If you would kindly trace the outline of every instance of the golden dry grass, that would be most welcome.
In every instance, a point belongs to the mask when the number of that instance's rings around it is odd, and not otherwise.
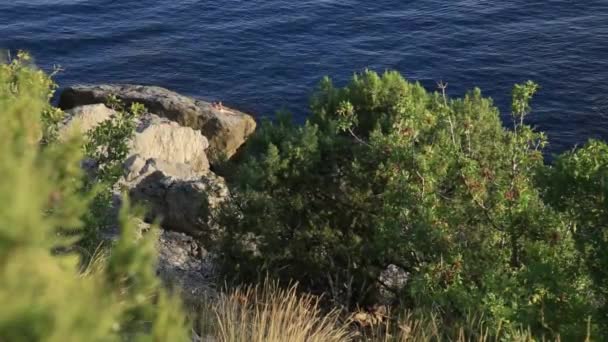
[[[485,325],[484,318],[472,315],[460,326],[446,326],[438,315],[429,315],[417,316],[411,313],[405,313],[398,318],[379,315],[373,312],[369,313],[359,312],[350,315],[344,319],[344,313],[336,310],[326,313],[320,309],[318,297],[298,294],[296,285],[285,289],[270,281],[266,281],[260,285],[253,287],[241,287],[220,295],[214,302],[206,306],[202,311],[201,333],[204,341],[225,342],[339,342],[343,341],[398,342],[429,342],[433,341],[464,342],[483,342],[506,341],[520,342],[545,341],[560,341],[560,339],[534,339],[529,329],[516,329],[499,327],[491,329]],[[591,341],[589,333],[586,341]]]
[[[340,313],[334,310],[328,313],[322,313],[317,297],[310,295],[298,295],[295,285],[286,289],[282,289],[272,282],[266,281],[260,286],[239,288],[227,294],[221,294],[217,301],[211,305],[212,317],[207,316],[205,326],[209,327],[207,336],[211,335],[219,342],[331,342],[352,341],[351,334],[346,324],[340,324]]]
[[[423,318],[417,318],[411,313],[406,313],[398,319],[390,319],[361,331],[361,341],[384,342],[425,342],[430,341],[467,342],[484,342],[503,341],[506,336],[509,337],[505,340],[516,342],[523,342],[534,341],[528,330],[522,329],[507,331],[499,328],[491,333],[490,329],[484,326],[484,320],[480,318],[471,317],[466,320],[467,326],[455,327],[447,327],[443,326],[441,321],[434,315],[427,316]]]

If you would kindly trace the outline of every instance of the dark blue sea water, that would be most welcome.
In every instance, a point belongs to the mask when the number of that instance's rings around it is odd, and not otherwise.
[[[608,139],[608,0],[218,0],[0,0],[0,49],[25,49],[33,53],[41,67],[48,69],[59,63],[65,70],[56,78],[62,86],[78,83],[128,82],[161,85],[186,94],[208,99],[215,99],[260,117],[271,115],[279,108],[289,109],[301,119],[306,115],[308,100],[312,89],[323,75],[329,75],[342,84],[355,72],[367,68],[378,70],[394,69],[432,89],[439,80],[448,81],[450,94],[456,96],[478,85],[506,112],[509,107],[511,86],[529,78],[541,84],[542,90],[535,100],[531,122],[549,133],[553,151],[563,150],[592,137]]]

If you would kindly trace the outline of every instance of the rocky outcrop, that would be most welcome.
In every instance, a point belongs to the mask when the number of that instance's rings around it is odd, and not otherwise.
[[[152,86],[126,85],[77,85],[68,88],[63,91],[60,97],[59,107],[63,109],[69,109],[79,106],[92,104],[105,103],[109,95],[114,95],[126,104],[137,102],[143,104],[150,112],[169,119],[185,126],[200,130],[209,141],[209,147],[207,154],[212,163],[216,162],[222,159],[231,157],[254,131],[256,126],[255,120],[249,115],[227,107],[219,108],[207,102],[193,99],[179,94],[164,88]]]
[[[146,218],[149,223],[160,218],[162,228],[198,236],[203,229],[212,229],[211,213],[228,195],[228,190],[222,178],[217,176],[210,171],[205,151],[209,145],[208,141],[200,132],[152,114],[146,114],[138,119],[135,135],[130,142],[130,153],[124,165],[124,176],[115,186],[117,192],[116,196],[120,198],[120,191],[126,189],[135,203],[144,205],[148,209]],[[86,132],[105,120],[110,118],[116,113],[100,104],[77,107],[67,112],[69,116],[60,129],[60,135],[72,129],[79,129]]]
[[[192,236],[199,236],[202,231],[215,229],[211,213],[228,195],[228,190],[222,178],[210,172],[202,176],[190,171],[183,165],[170,165],[151,159],[146,162],[138,173],[129,170],[129,174],[139,176],[126,183],[130,196],[134,202],[142,204],[148,209],[146,220],[153,220],[160,217],[162,228],[186,233]]]
[[[215,273],[212,260],[193,238],[187,235],[181,233],[163,230],[160,234],[157,246],[158,250],[158,261],[157,272],[162,281],[168,285],[179,290],[185,303],[185,308],[197,309],[203,301],[215,297],[215,289],[209,285],[214,283],[213,277]]]
[[[194,310],[216,293],[212,286],[214,273],[212,259],[199,245],[196,238],[203,230],[215,229],[212,212],[229,194],[223,179],[210,171],[206,153],[209,143],[199,130],[181,126],[177,122],[147,113],[137,119],[135,133],[129,144],[129,155],[124,164],[124,175],[114,186],[114,211],[112,216],[116,216],[121,205],[121,192],[127,190],[134,203],[145,206],[148,210],[144,221],[137,219],[138,229],[142,233],[150,229],[150,223],[160,219],[161,229],[157,240],[158,258],[157,273],[163,282],[179,291],[187,307]],[[64,136],[75,130],[86,133],[104,121],[118,114],[101,103],[76,107],[67,111],[67,117],[59,129],[59,136]],[[101,234],[107,240],[115,240],[119,232],[117,220]],[[94,173],[97,167],[94,163],[85,167]]]
[[[209,170],[209,164],[205,151],[209,145],[208,141],[200,132],[187,127],[183,127],[173,121],[150,114],[146,114],[137,119],[136,131],[130,143],[130,156],[128,160],[129,164],[133,163],[135,155],[141,160],[153,159],[168,165],[172,164],[181,165],[196,173],[203,174]],[[67,136],[73,129],[85,133],[96,127],[100,123],[113,117],[117,113],[102,104],[96,104],[77,107],[67,111],[67,115],[59,130],[59,137]]]
[[[170,288],[179,292],[187,309],[197,310],[203,304],[216,297],[217,292],[214,286],[216,274],[212,256],[202,249],[196,239],[185,234],[161,229],[157,233],[156,248],[158,253],[156,274]],[[146,234],[150,234],[151,224],[137,219],[133,223],[137,224],[137,239],[141,239]],[[119,237],[120,231],[119,227],[110,227],[103,235],[105,240],[111,244],[115,243]]]

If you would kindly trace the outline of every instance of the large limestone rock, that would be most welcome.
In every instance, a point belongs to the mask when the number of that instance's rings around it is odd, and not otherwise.
[[[209,145],[208,141],[199,130],[181,126],[176,122],[150,114],[146,114],[137,119],[136,133],[130,143],[129,156],[124,164],[124,175],[114,187],[113,219],[117,218],[122,199],[121,192],[126,188],[135,203],[145,205],[148,209],[146,221],[137,220],[139,230],[141,234],[149,233],[150,223],[160,219],[161,227],[157,241],[158,257],[157,273],[166,285],[178,289],[188,309],[197,310],[207,299],[215,297],[216,292],[212,286],[215,273],[211,257],[199,245],[195,237],[205,229],[214,229],[211,212],[228,196],[228,190],[222,178],[215,175],[210,171],[205,152]],[[117,113],[102,104],[96,104],[77,107],[67,111],[68,115],[58,131],[61,137],[74,130],[86,133],[104,121],[112,118]],[[101,232],[102,237],[110,241],[116,240],[119,234],[118,221],[114,220],[112,224]],[[98,166],[90,165],[93,170]]]
[[[103,104],[92,105],[76,107],[70,110],[66,111],[67,116],[60,129],[60,138],[65,136],[70,133],[68,132],[77,131],[84,133],[94,128],[102,122],[112,118],[116,113],[115,111],[107,107]]]
[[[254,132],[256,125],[255,121],[251,116],[236,110],[225,107],[220,109],[207,102],[193,99],[179,94],[161,87],[132,85],[75,85],[64,90],[60,98],[59,107],[63,109],[69,109],[79,106],[100,103],[105,103],[109,95],[114,95],[127,104],[135,102],[143,104],[150,112],[177,122],[181,125],[190,127],[199,130],[208,138],[210,145],[207,154],[212,163],[217,161],[224,157],[228,158],[235,154],[239,147],[244,143],[248,136]]]
[[[136,154],[145,159],[157,159],[166,163],[179,164],[187,164],[195,171],[203,172],[209,170],[209,163],[207,159],[205,151],[209,146],[208,140],[199,132],[187,127],[183,127],[174,122],[168,120],[154,115],[145,115],[140,121],[130,145],[130,150],[132,155]]]
[[[115,185],[117,201],[120,197],[120,191],[127,188],[131,197],[136,203],[145,205],[148,210],[146,219],[150,222],[160,218],[163,228],[196,236],[206,229],[213,229],[211,213],[228,195],[228,190],[223,179],[210,172],[205,150],[209,147],[208,141],[200,132],[152,114],[146,114],[138,119],[135,135],[130,142],[130,151],[124,165],[124,177]],[[101,104],[76,107],[68,112],[69,116],[60,129],[60,135],[73,129],[79,129],[86,132],[117,113]],[[89,165],[90,173],[94,174],[96,165]]]
[[[150,114],[146,114],[138,119],[135,135],[130,142],[130,160],[137,155],[141,160],[156,159],[159,163],[180,165],[184,164],[193,171],[201,174],[209,171],[209,164],[205,151],[209,145],[208,140],[198,131],[187,127],[183,127],[173,121]],[[78,130],[82,133],[86,133],[104,121],[112,118],[117,113],[102,104],[96,104],[77,107],[67,111],[68,116],[59,130],[59,137],[68,135],[72,130]]]

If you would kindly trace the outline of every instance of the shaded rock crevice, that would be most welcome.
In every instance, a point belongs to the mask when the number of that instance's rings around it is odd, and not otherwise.
[[[177,178],[162,170],[154,170],[153,172],[140,177],[132,185],[128,185],[130,198],[136,203],[144,205],[147,210],[146,220],[150,222],[160,218],[161,226],[166,229],[185,233],[194,237],[199,237],[202,231],[215,229],[211,213],[228,195],[228,189],[222,178],[210,172],[203,176],[196,178]]]

